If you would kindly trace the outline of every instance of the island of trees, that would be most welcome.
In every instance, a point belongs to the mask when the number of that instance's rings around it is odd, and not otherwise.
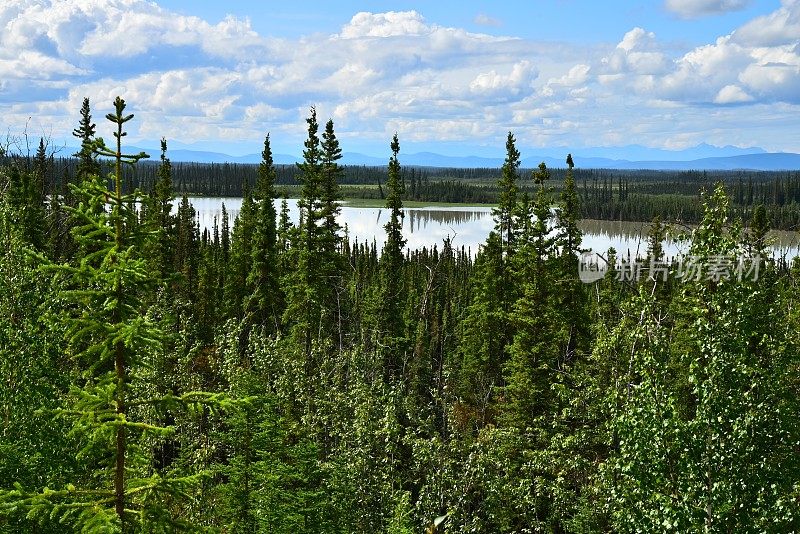
[[[568,156],[564,170],[522,170],[514,136],[508,133],[503,167],[492,172],[493,184],[463,186],[493,203],[494,229],[475,258],[446,240],[432,249],[407,250],[402,230],[403,202],[432,188],[431,170],[402,168],[398,136],[387,145],[388,168],[360,170],[390,211],[384,247],[348,242],[336,220],[347,174],[332,120],[322,125],[311,108],[301,162],[294,170],[275,166],[267,133],[260,165],[241,174],[238,184],[203,183],[244,197],[239,216],[200,233],[190,199],[175,192],[203,192],[187,167],[179,180],[164,139],[159,156],[125,151],[125,129],[134,117],[118,97],[99,128],[85,99],[76,130],[81,151],[60,166],[42,141],[34,156],[3,151],[0,183],[0,532],[330,532],[449,533],[574,532],[787,532],[800,530],[799,266],[769,258],[769,225],[790,226],[798,188],[798,175],[736,180],[709,187],[681,214],[697,223],[686,237],[696,264],[720,264],[720,258],[745,259],[753,269],[744,277],[718,270],[679,277],[681,265],[665,262],[665,276],[615,277],[615,250],[608,251],[609,273],[595,283],[580,282],[581,216],[659,215],[650,232],[646,264],[663,262],[664,225],[709,176],[683,174],[685,189],[674,189],[674,205],[646,202],[662,181],[576,170]],[[294,224],[280,198],[282,183],[296,188],[302,217]]]

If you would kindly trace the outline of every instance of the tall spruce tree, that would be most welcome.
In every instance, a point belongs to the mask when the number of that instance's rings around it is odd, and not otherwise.
[[[8,189],[8,202],[11,209],[10,217],[13,224],[19,228],[22,241],[35,250],[43,251],[45,230],[45,213],[43,201],[39,188],[36,174],[29,169],[22,168],[15,162],[9,170]]]
[[[343,330],[342,278],[344,267],[344,258],[341,252],[342,237],[340,233],[341,229],[337,219],[340,213],[340,203],[341,197],[339,182],[345,173],[338,163],[342,156],[342,151],[335,134],[333,121],[329,119],[322,135],[321,148],[322,152],[321,163],[321,211],[320,246],[318,262],[320,266],[319,275],[323,284],[319,299],[323,306],[326,323],[341,350],[342,346]]]
[[[395,134],[390,145],[392,155],[389,161],[388,170],[386,208],[390,210],[390,219],[384,227],[386,232],[386,240],[381,257],[381,274],[382,288],[379,307],[379,329],[380,335],[379,346],[385,346],[385,375],[387,379],[398,378],[402,369],[403,344],[405,337],[405,328],[402,308],[398,305],[403,299],[403,272],[404,258],[403,251],[406,242],[402,233],[402,223],[403,219],[402,202],[403,189],[401,180],[398,156],[400,148],[397,134]]]
[[[459,350],[462,360],[460,365],[458,394],[466,412],[472,414],[469,418],[471,424],[479,426],[495,422],[496,414],[493,406],[498,390],[504,386],[503,369],[507,360],[507,349],[512,340],[513,332],[510,317],[518,289],[515,283],[514,252],[517,244],[515,237],[519,227],[517,193],[518,170],[520,163],[520,153],[516,148],[514,135],[509,131],[506,142],[506,155],[498,184],[498,207],[492,210],[495,227],[478,253],[470,282],[472,286],[472,299],[466,311]]]
[[[172,165],[167,155],[167,140],[162,138],[161,147],[160,163],[156,173],[156,180],[151,193],[146,199],[144,214],[145,221],[156,234],[156,238],[152,244],[154,248],[149,254],[155,269],[165,277],[173,272],[173,261],[175,253],[175,216],[171,213],[175,196],[172,180]]]
[[[278,281],[277,234],[274,185],[276,174],[270,144],[270,137],[267,133],[262,154],[262,161],[259,166],[258,180],[254,191],[255,209],[255,221],[253,233],[251,267],[247,280],[249,292],[245,306],[248,325],[259,325],[269,333],[279,332],[283,306]]]
[[[555,272],[557,268],[555,240],[550,236],[549,222],[551,218],[551,188],[547,186],[551,173],[542,162],[531,178],[537,186],[537,195],[534,206],[530,240],[524,243],[516,259],[519,271],[520,295],[509,318],[514,326],[514,339],[509,349],[510,357],[505,369],[507,404],[504,408],[503,419],[509,424],[521,429],[547,426],[543,418],[549,415],[554,401],[551,386],[559,369],[559,348],[565,344],[563,332],[559,325],[558,309],[554,304],[558,277]]]
[[[297,266],[286,289],[288,301],[284,318],[286,323],[291,325],[292,336],[302,349],[309,369],[312,365],[311,361],[312,345],[316,332],[325,333],[326,329],[322,328],[323,314],[323,299],[328,281],[321,278],[321,266],[319,259],[321,226],[324,219],[323,207],[321,198],[322,192],[323,155],[318,134],[319,127],[315,110],[312,106],[309,118],[305,120],[308,125],[308,137],[304,143],[303,162],[296,165],[300,171],[301,197],[297,202],[300,213],[297,259]]]
[[[557,211],[557,215],[562,249],[562,254],[566,256],[575,256],[579,251],[581,240],[581,233],[577,223],[580,221],[580,213],[579,198],[577,193],[573,170],[574,164],[570,153],[567,155],[567,163],[568,166],[563,189],[561,193],[561,205]]]
[[[343,175],[343,170],[338,163],[342,156],[342,151],[334,130],[334,124],[332,120],[328,120],[322,136],[321,148],[322,152],[321,162],[322,166],[321,191],[322,215],[324,219],[322,225],[321,248],[328,261],[335,263],[339,250],[340,237],[339,232],[341,228],[337,220],[340,210],[341,195],[338,184]]]
[[[561,253],[559,260],[560,275],[558,279],[562,317],[568,328],[568,338],[563,357],[568,361],[574,359],[579,350],[586,352],[589,335],[588,326],[587,308],[582,296],[583,284],[579,282],[577,274],[582,233],[578,225],[580,220],[580,206],[573,173],[574,162],[570,153],[566,160],[568,166],[561,197],[561,203],[556,211],[558,242]]]
[[[501,176],[498,182],[498,207],[491,211],[495,220],[495,230],[498,234],[506,256],[510,256],[513,251],[516,230],[515,219],[518,208],[517,196],[518,192],[518,169],[521,163],[520,154],[515,145],[515,139],[512,133],[508,132],[506,143],[506,156],[501,171]]]

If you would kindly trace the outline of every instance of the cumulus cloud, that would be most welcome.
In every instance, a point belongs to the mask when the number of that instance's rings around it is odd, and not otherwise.
[[[745,45],[766,47],[790,44],[797,44],[800,33],[800,1],[794,0],[783,0],[781,7],[770,14],[758,17],[749,22],[737,30],[733,35],[735,40]]]
[[[388,37],[406,35],[422,35],[431,31],[431,27],[426,24],[421,14],[415,11],[395,12],[378,13],[360,12],[353,16],[350,22],[343,27],[340,33],[340,37],[348,39],[363,37]]]
[[[95,57],[129,57],[176,47],[196,47],[211,56],[241,58],[259,48],[265,48],[268,44],[251,29],[249,21],[228,17],[214,26],[199,18],[174,14],[146,0],[53,0],[32,3],[22,0],[9,0],[0,7],[0,23],[5,22],[5,30],[0,36],[1,45],[9,54],[22,49],[45,51],[53,50],[63,58],[77,61]]]
[[[505,98],[514,97],[532,90],[532,81],[536,78],[537,74],[535,69],[529,61],[525,60],[514,64],[509,74],[500,74],[493,69],[489,72],[480,74],[470,82],[469,87],[473,93],[485,96],[491,96]]]
[[[228,17],[216,24],[170,12],[144,0],[65,0],[37,3],[14,0],[0,6],[0,22],[9,30],[0,35],[0,73],[5,81],[1,89],[5,95],[20,94],[25,85],[29,95],[46,94],[46,99],[17,110],[63,124],[66,133],[84,95],[98,106],[120,94],[134,107],[141,108],[133,135],[155,133],[159,126],[187,137],[237,132],[232,138],[248,137],[258,122],[300,123],[308,106],[314,104],[356,129],[385,125],[389,117],[404,117],[403,127],[417,121],[440,122],[452,114],[490,117],[489,107],[516,101],[531,93],[537,71],[532,59],[509,61],[528,52],[528,44],[518,39],[492,36],[429,23],[419,12],[356,13],[335,35],[314,35],[297,40],[266,39],[252,31],[249,21]],[[459,123],[450,132],[475,131]],[[485,107],[482,113],[476,113],[475,102]],[[17,114],[6,113],[7,120],[16,120]]]
[[[636,74],[655,74],[663,72],[669,67],[670,60],[660,49],[654,33],[639,27],[636,27],[626,33],[611,54],[601,60],[606,72],[612,74],[627,72],[632,72]]]
[[[737,104],[752,102],[800,102],[800,1],[786,0],[779,9],[767,15],[755,19],[728,35],[718,37],[714,43],[698,46],[675,58],[669,57],[662,49],[654,34],[638,27],[628,31],[615,49],[601,60],[599,80],[607,86],[624,87],[638,94],[655,96],[660,99],[686,103]]]
[[[752,3],[752,0],[665,0],[665,8],[685,18],[694,18],[709,15],[715,15],[745,9],[748,5]]]
[[[24,79],[35,78],[48,80],[61,76],[77,76],[88,72],[62,59],[51,57],[34,50],[23,50],[14,58],[0,58],[0,77],[7,79]]]
[[[568,90],[571,96],[584,96],[589,89],[583,85],[590,79],[589,74],[591,70],[591,66],[584,64],[579,64],[571,67],[569,71],[561,77],[555,78],[550,78],[547,83],[541,90],[541,94],[546,97],[553,97],[560,91]]]
[[[750,109],[797,105],[800,92],[800,32],[796,31],[798,2],[785,0],[780,8],[704,45],[676,52],[674,43],[666,45],[650,30],[636,26],[613,42],[599,47],[539,42],[504,36],[494,36],[436,24],[417,11],[357,12],[335,32],[282,40],[258,35],[246,19],[228,17],[216,23],[175,13],[143,0],[58,0],[35,2],[12,0],[0,4],[0,104],[4,125],[23,124],[30,115],[61,131],[67,140],[84,96],[90,96],[99,117],[117,94],[125,97],[138,119],[132,123],[131,139],[167,136],[190,142],[205,139],[260,140],[268,129],[277,143],[283,134],[301,142],[308,105],[316,105],[322,117],[333,116],[342,139],[364,136],[387,137],[396,130],[404,138],[417,141],[469,141],[502,145],[503,136],[512,125],[521,142],[540,145],[632,142],[678,145],[702,138],[709,108],[727,118],[743,105]],[[664,123],[687,133],[664,138]]]

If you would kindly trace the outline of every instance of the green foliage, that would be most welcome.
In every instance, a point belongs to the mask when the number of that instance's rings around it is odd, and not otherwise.
[[[26,244],[35,250],[42,251],[44,244],[44,231],[45,211],[43,205],[44,198],[42,189],[36,173],[14,163],[8,171],[8,188],[7,199],[9,210],[8,217],[9,223],[19,231],[19,238]]]
[[[114,532],[134,526],[150,531],[178,528],[186,522],[174,517],[162,507],[197,482],[198,475],[165,477],[151,471],[147,451],[148,440],[169,435],[173,429],[150,423],[145,406],[153,408],[186,400],[171,398],[150,399],[140,396],[144,354],[159,349],[163,336],[161,328],[147,316],[144,297],[158,285],[140,252],[149,234],[129,225],[128,211],[140,194],[122,195],[122,164],[134,164],[147,154],[125,155],[121,150],[122,126],[134,116],[124,114],[125,102],[117,97],[114,113],[106,116],[115,126],[116,150],[109,150],[100,142],[100,153],[115,157],[114,190],[108,190],[98,177],[84,182],[74,190],[80,202],[72,211],[78,223],[74,231],[76,242],[88,252],[77,265],[52,265],[42,258],[42,269],[53,274],[62,286],[57,295],[65,304],[55,319],[65,325],[66,346],[79,372],[67,398],[67,407],[56,412],[74,422],[69,434],[82,444],[77,458],[91,468],[86,477],[67,484],[60,490],[24,488],[20,482],[0,495],[0,502],[7,512],[26,508],[28,518],[35,521],[49,517],[83,532]],[[108,207],[98,211],[97,205]]]
[[[248,324],[256,325],[271,333],[280,332],[280,323],[283,312],[283,298],[279,291],[279,278],[277,256],[277,215],[274,204],[275,196],[274,186],[275,172],[269,138],[268,134],[265,139],[261,165],[259,171],[259,177],[254,194],[255,204],[255,226],[253,234],[251,257],[251,269],[248,274],[247,285],[250,292],[247,298],[245,306]]]
[[[152,268],[165,277],[173,272],[172,260],[175,255],[175,217],[172,213],[174,194],[172,179],[172,166],[170,161],[167,157],[167,144],[166,139],[161,139],[161,148],[160,165],[157,173],[158,179],[151,193],[143,199],[143,210],[142,219],[144,224],[149,226],[151,231],[155,233],[155,239],[148,240],[148,245],[152,247],[145,255],[152,260]]]
[[[92,121],[89,97],[85,97],[80,111],[81,117],[78,128],[74,129],[72,135],[79,139],[81,144],[79,151],[74,155],[79,161],[76,170],[77,177],[81,180],[100,174],[100,165],[97,159],[96,147],[95,142],[96,126]]]
[[[502,174],[498,182],[498,207],[492,211],[496,224],[495,229],[499,236],[503,246],[504,254],[509,255],[515,239],[514,216],[517,211],[517,192],[518,169],[521,164],[520,153],[516,148],[514,135],[509,131],[506,142],[506,156],[501,170]]]
[[[765,273],[756,280],[688,278],[667,311],[651,302],[643,287],[612,338],[631,354],[620,388],[616,389],[614,422],[620,451],[609,465],[615,480],[612,497],[615,522],[620,530],[652,530],[785,531],[797,529],[796,483],[798,467],[793,449],[797,441],[796,373],[797,346],[783,309],[772,307],[778,296],[774,275]],[[735,253],[743,254],[744,239],[737,224],[726,229],[727,197],[720,186],[707,200],[704,221],[693,233],[689,254],[705,262]]]
[[[399,142],[395,133],[390,146],[392,153],[389,163],[388,171],[386,208],[390,210],[390,219],[384,227],[386,234],[386,240],[381,258],[383,290],[380,296],[378,326],[379,338],[377,343],[385,348],[385,375],[387,379],[397,378],[402,370],[402,359],[404,354],[405,334],[405,326],[402,311],[396,304],[402,297],[403,251],[406,241],[402,234],[402,223],[403,219],[402,200],[403,189],[400,177],[400,165],[398,160]]]
[[[226,318],[233,317],[241,318],[244,310],[244,303],[247,296],[247,280],[252,270],[253,254],[253,238],[255,230],[255,219],[256,213],[252,195],[246,190],[238,217],[234,221],[231,237],[230,251],[227,261],[223,260],[227,264],[227,273],[225,277],[225,300]],[[225,219],[223,214],[223,238],[226,234],[225,229]],[[226,254],[226,244],[223,240],[223,259]]]
[[[0,532],[173,532],[178,530],[236,532],[524,532],[797,531],[799,510],[798,415],[798,269],[767,257],[769,228],[796,190],[791,176],[772,184],[729,183],[701,200],[687,200],[708,177],[700,173],[682,173],[669,198],[656,199],[663,175],[632,177],[575,169],[571,154],[564,170],[539,165],[524,183],[513,135],[508,134],[503,168],[478,171],[448,170],[455,178],[499,177],[496,188],[430,181],[439,171],[400,167],[397,135],[392,140],[388,170],[340,167],[341,149],[330,120],[321,133],[312,107],[302,164],[292,169],[275,165],[267,135],[260,165],[253,176],[232,165],[218,184],[218,168],[192,182],[230,192],[232,175],[244,192],[241,212],[232,222],[224,205],[212,228],[200,230],[188,195],[173,210],[175,190],[186,189],[185,177],[202,171],[169,162],[164,141],[160,160],[145,177],[132,170],[143,154],[123,155],[125,103],[119,98],[111,115],[117,145],[110,149],[96,135],[86,100],[77,134],[94,152],[80,155],[83,169],[110,157],[113,173],[84,172],[68,197],[44,200],[56,173],[43,141],[35,158],[4,158],[0,176]],[[648,241],[648,259],[667,261],[662,244],[670,210],[688,207],[687,216],[701,222],[692,232],[684,263],[670,262],[668,279],[614,280],[616,251],[608,250],[608,276],[590,285],[577,280],[581,213],[654,218]],[[477,192],[497,196],[496,227],[475,257],[448,238],[432,249],[404,250],[403,201],[420,195],[467,196]],[[337,222],[342,181],[380,185],[368,191],[385,197],[387,244],[351,243]],[[286,199],[276,212],[277,184],[287,182],[300,179],[300,221],[293,225]],[[690,262],[730,269],[731,277],[686,275]],[[739,281],[730,258],[746,257],[750,268]],[[61,242],[67,228],[72,228],[75,244]],[[750,221],[746,231],[733,215],[741,213]]]

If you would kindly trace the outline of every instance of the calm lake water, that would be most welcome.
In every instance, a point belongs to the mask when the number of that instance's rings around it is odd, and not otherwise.
[[[408,247],[414,249],[437,246],[441,248],[442,241],[448,236],[452,239],[454,247],[468,249],[474,254],[494,227],[490,206],[464,206],[436,207],[406,208],[403,223],[403,231]],[[579,226],[584,233],[582,246],[604,254],[612,245],[620,254],[645,255],[647,246],[646,239],[649,223],[590,220],[583,220]],[[388,220],[390,212],[386,208],[354,207],[344,204],[338,221],[347,231],[351,242],[375,242],[380,249],[386,239],[384,227]],[[212,230],[215,219],[221,222],[221,211],[223,202],[230,217],[230,227],[241,208],[242,198],[195,197],[190,199],[197,212],[200,228]],[[800,232],[772,232],[775,254],[793,257],[800,255]],[[679,245],[668,239],[665,245],[665,253],[671,257],[685,249],[685,244]],[[291,219],[296,223],[299,215],[296,199],[288,199]],[[280,200],[275,207],[280,209]]]

